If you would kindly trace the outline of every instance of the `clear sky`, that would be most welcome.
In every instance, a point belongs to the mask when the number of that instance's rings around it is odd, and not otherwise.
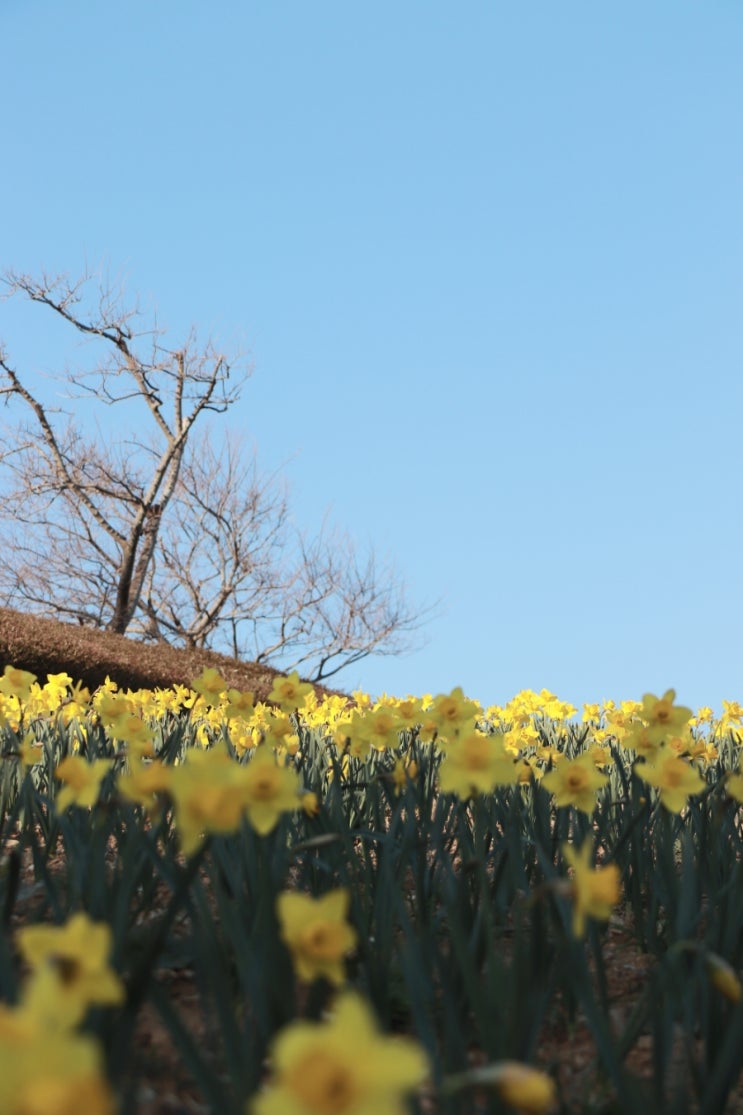
[[[248,430],[267,469],[285,464],[296,518],[310,530],[328,510],[332,521],[395,563],[414,603],[441,602],[420,650],[404,658],[371,658],[337,676],[341,686],[402,695],[463,689],[486,704],[505,701],[521,688],[548,689],[577,704],[676,688],[681,704],[721,706],[722,698],[743,699],[743,66],[743,6],[736,0],[510,0],[314,0],[125,0],[0,0],[3,79],[0,265],[34,273],[105,267],[157,311],[173,342],[190,326],[250,349],[255,370],[231,424]]]

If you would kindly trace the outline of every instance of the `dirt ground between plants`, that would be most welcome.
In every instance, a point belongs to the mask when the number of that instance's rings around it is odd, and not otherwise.
[[[144,1115],[206,1115],[210,1109],[203,1104],[165,1029],[150,1007],[143,1012],[137,1036],[137,1064],[147,1072],[140,1089],[138,1110]],[[585,1111],[587,1103],[598,1104],[610,1097],[598,1074],[593,1039],[585,1022],[578,1021],[574,1028],[559,1022],[545,1031],[539,1043],[538,1062],[557,1082],[561,1102],[575,1115]],[[605,946],[611,1020],[618,1025],[629,1016],[643,989],[652,961],[631,941],[627,928],[610,925]],[[158,975],[185,1023],[203,1048],[210,1038],[192,973],[181,970]],[[627,1068],[648,1080],[652,1073],[652,1047],[650,1035],[641,1035],[626,1059]],[[743,1115],[743,1074],[725,1109],[725,1115]],[[674,1077],[685,1072],[680,1041],[674,1060]],[[473,1064],[480,1059],[473,1053]]]

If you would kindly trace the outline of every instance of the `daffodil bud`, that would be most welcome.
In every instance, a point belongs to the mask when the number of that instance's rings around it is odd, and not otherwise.
[[[715,953],[709,953],[706,958],[707,970],[711,981],[722,994],[733,1003],[737,1003],[743,994],[743,986],[738,975],[729,963]]]

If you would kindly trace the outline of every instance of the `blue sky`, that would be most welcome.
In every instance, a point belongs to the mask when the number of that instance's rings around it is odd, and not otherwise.
[[[134,0],[116,6],[87,0],[0,0],[0,34],[4,43],[0,264],[33,273],[105,268],[154,308],[173,341],[190,327],[250,351],[255,371],[230,422],[254,440],[267,470],[284,464],[297,520],[308,529],[330,519],[396,565],[415,604],[441,601],[420,649],[405,658],[370,658],[338,676],[339,685],[401,695],[463,688],[486,704],[544,686],[571,702],[632,698],[674,686],[682,703],[696,705],[743,697],[743,505],[743,145],[743,8],[732,0],[625,0],[621,3],[380,0],[375,3]],[[0,323],[12,354],[18,325]]]

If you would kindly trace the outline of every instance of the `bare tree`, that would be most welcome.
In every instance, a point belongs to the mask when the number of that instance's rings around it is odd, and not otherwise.
[[[51,405],[13,365],[0,343],[0,397],[22,408],[27,420],[6,425],[0,460],[9,483],[0,505],[5,534],[5,560],[0,565],[0,599],[7,604],[153,640],[214,649],[291,669],[299,668],[318,681],[371,654],[394,654],[409,649],[408,636],[420,627],[425,613],[410,611],[402,585],[388,567],[378,573],[373,553],[361,562],[350,539],[326,532],[309,541],[291,524],[286,493],[277,476],[260,475],[254,453],[247,458],[234,437],[224,435],[217,450],[209,416],[222,415],[238,400],[250,370],[192,332],[180,347],[169,349],[155,323],[145,329],[138,307],[126,307],[121,291],[99,284],[91,302],[91,276],[75,280],[4,273],[5,298],[21,297],[41,306],[93,344],[100,357],[58,375],[72,406],[116,408],[115,420],[131,433],[122,437],[94,431],[69,410]]]
[[[291,650],[295,668],[305,668],[312,659],[317,679],[329,677],[367,656],[372,639],[378,654],[392,655],[402,653],[409,647],[409,635],[420,627],[421,615],[412,616],[407,605],[405,585],[387,564],[379,571],[373,551],[361,558],[348,534],[324,529],[312,541],[301,535],[297,537],[298,558],[272,614],[263,616],[261,624],[253,623],[252,658],[268,662],[280,647],[282,654]],[[261,643],[259,634],[265,639],[268,630],[273,632],[273,642]]]
[[[248,459],[241,457],[235,437],[229,435],[217,451],[208,433],[186,452],[167,522],[162,526],[147,576],[141,612],[133,624],[138,632],[170,642],[182,642],[191,647],[213,645],[218,631],[236,658],[240,656],[240,643],[226,638],[233,618],[251,616],[265,609],[269,600],[282,590],[286,575],[281,570],[289,540],[288,497],[275,476],[260,475],[255,454]]]

